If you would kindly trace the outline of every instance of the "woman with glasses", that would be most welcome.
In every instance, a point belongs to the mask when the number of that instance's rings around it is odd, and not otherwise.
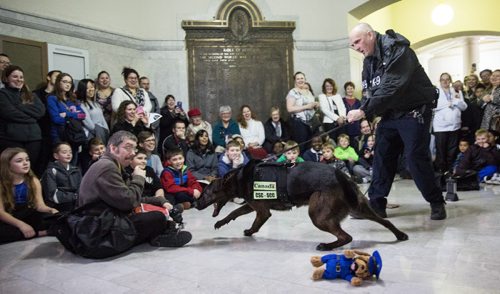
[[[70,119],[74,119],[82,121],[87,117],[81,106],[80,101],[78,101],[73,91],[74,89],[73,80],[70,74],[66,73],[60,73],[56,79],[55,84],[55,91],[53,95],[48,96],[47,100],[48,110],[51,122],[51,132],[52,146],[55,146],[65,140],[65,139],[61,137],[67,122]],[[77,155],[80,145],[78,145],[74,142],[69,142],[72,148],[73,158],[70,164],[77,165],[78,159]]]
[[[454,160],[458,151],[459,132],[461,127],[461,114],[467,107],[462,92],[456,92],[454,88],[451,85],[451,76],[447,73],[442,73],[440,77],[439,97],[436,108],[434,110],[433,127],[433,131],[435,139],[436,149],[435,167],[437,171],[444,173],[448,171],[451,171]]]
[[[142,131],[137,135],[138,141],[138,146],[146,151],[147,159],[147,166],[151,167],[155,172],[158,177],[160,177],[163,170],[163,165],[161,159],[159,155],[155,153],[156,149],[156,142],[155,133],[148,131]]]
[[[114,112],[117,112],[120,105],[123,101],[130,101],[134,102],[138,106],[140,106],[144,109],[146,117],[151,110],[152,105],[148,93],[144,89],[140,88],[139,81],[139,75],[136,70],[131,68],[125,67],[122,72],[125,83],[123,87],[115,89],[111,98],[112,108]]]

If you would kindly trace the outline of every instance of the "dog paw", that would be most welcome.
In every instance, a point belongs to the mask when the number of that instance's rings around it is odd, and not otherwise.
[[[215,229],[219,229],[221,227],[225,224],[223,221],[219,221],[215,223],[214,227]]]
[[[250,229],[246,229],[248,230],[244,230],[244,236],[252,236],[254,232]]]
[[[316,250],[321,251],[327,251],[332,249],[330,245],[329,247],[329,244],[325,243],[321,243],[317,245]]]
[[[401,232],[397,235],[397,239],[401,241],[404,241],[409,239],[409,237],[406,233],[402,232]]]

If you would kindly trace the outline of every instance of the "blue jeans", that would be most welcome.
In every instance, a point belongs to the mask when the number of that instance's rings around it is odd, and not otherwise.
[[[483,182],[483,179],[488,176],[491,176],[498,171],[497,166],[493,165],[487,165],[478,172],[478,178],[479,182]]]

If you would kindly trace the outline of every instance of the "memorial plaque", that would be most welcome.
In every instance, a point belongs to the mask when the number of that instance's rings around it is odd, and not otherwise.
[[[218,110],[221,105],[230,105],[233,109],[233,118],[237,115],[241,106],[246,104],[250,106],[261,121],[267,120],[271,106],[278,105],[285,114],[285,98],[288,91],[293,86],[293,44],[292,33],[295,27],[293,22],[273,22],[263,21],[261,16],[256,7],[251,1],[225,1],[219,11],[220,19],[213,22],[183,21],[183,27],[186,31],[186,39],[189,62],[189,95],[190,107],[199,107],[204,113],[205,119],[214,123],[218,118]],[[245,3],[255,6],[244,6]]]

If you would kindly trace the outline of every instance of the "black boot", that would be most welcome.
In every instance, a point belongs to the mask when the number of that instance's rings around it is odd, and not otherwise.
[[[379,197],[381,198],[370,199],[370,206],[375,213],[382,218],[387,218],[386,207],[387,203],[387,199],[384,197]]]
[[[431,220],[442,220],[446,219],[447,215],[446,216],[445,204],[444,202],[440,202],[438,203],[431,203],[431,217],[430,215]]]

